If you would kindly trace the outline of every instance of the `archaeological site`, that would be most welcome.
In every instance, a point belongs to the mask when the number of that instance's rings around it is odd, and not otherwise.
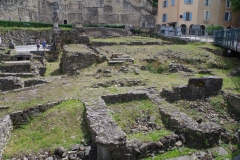
[[[57,0],[0,0],[0,154],[0,160],[240,160],[240,53],[236,51],[230,51],[211,42],[183,37],[167,37],[159,34],[159,30],[156,26],[152,0]],[[27,26],[1,26],[9,21],[8,25],[23,24]],[[37,27],[47,23],[51,23],[51,27]],[[37,25],[31,28],[25,24]],[[92,24],[112,24],[107,26]],[[137,27],[132,29],[129,25]]]

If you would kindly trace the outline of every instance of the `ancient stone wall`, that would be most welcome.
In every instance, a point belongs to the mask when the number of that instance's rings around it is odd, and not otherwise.
[[[59,20],[60,24],[67,23],[71,24],[76,22],[85,23],[125,24],[137,26],[155,26],[155,18],[150,14],[152,10],[152,6],[148,0],[80,0],[65,0],[63,1],[59,1]],[[0,20],[12,20],[19,21],[48,22],[52,22],[52,16],[51,3],[55,1],[51,0],[0,0]]]
[[[4,73],[31,73],[31,66],[30,62],[27,62],[25,63],[8,64],[2,64],[0,67],[0,71]]]
[[[89,48],[85,45],[66,45],[64,48],[63,54],[61,60],[60,67],[61,71],[65,74],[67,73],[68,74],[75,72],[77,72],[77,70],[82,69],[88,67],[97,62],[98,58],[98,56],[93,50]]]
[[[7,91],[16,89],[23,88],[23,83],[20,78],[16,77],[1,77],[0,80],[0,91]]]
[[[22,110],[24,111],[19,111],[11,113],[10,115],[11,121],[12,119],[12,123],[14,127],[14,128],[18,128],[21,125],[23,125],[29,122],[32,117],[35,117],[46,111],[51,108],[61,103],[63,101],[58,101],[60,102],[56,102],[48,103],[44,105],[39,104],[38,106],[35,106],[28,109]]]
[[[225,93],[224,96],[225,100],[231,105],[231,107],[238,111],[240,114],[240,95],[239,94],[229,93]]]
[[[5,149],[5,145],[6,145],[9,138],[10,137],[10,133],[12,129],[12,123],[10,118],[9,115],[5,116],[4,118],[0,118],[0,159],[4,159],[2,158],[3,150]]]
[[[215,123],[211,122],[198,124],[198,123],[184,113],[179,111],[173,106],[169,107],[169,105],[166,109],[166,107],[160,107],[160,111],[164,125],[172,130],[176,133],[179,134],[183,134],[186,138],[187,144],[191,146],[196,148],[207,147],[212,147],[215,145],[217,145],[221,134],[222,131],[223,133],[223,128]]]
[[[167,101],[172,102],[182,99],[192,101],[199,99],[206,98],[210,96],[217,95],[221,89],[223,84],[223,79],[221,78],[210,76],[208,77],[194,78],[190,78],[188,84],[189,85],[183,86],[174,87],[173,90],[169,90],[165,89],[161,92],[161,96],[165,98]]]

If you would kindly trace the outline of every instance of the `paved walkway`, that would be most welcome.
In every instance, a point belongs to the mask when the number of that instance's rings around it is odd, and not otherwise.
[[[24,46],[16,46],[16,52],[20,53],[18,52],[24,52],[37,51],[37,46],[35,45],[28,45]],[[45,51],[50,51],[50,48],[49,50],[50,46],[47,46],[47,49]],[[44,51],[44,49],[43,50],[42,45],[39,50],[40,51]]]

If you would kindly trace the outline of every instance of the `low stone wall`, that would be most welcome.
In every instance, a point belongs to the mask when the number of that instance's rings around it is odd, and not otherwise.
[[[71,74],[76,72],[80,69],[86,68],[97,62],[98,58],[101,55],[97,55],[93,50],[89,48],[85,45],[81,45],[79,44],[77,45],[68,45],[64,46],[64,49],[63,54],[61,60],[60,66],[60,70],[65,74]]]
[[[165,41],[169,41],[175,44],[186,44],[194,42],[198,42],[198,40],[195,40],[188,38],[172,37],[169,37],[161,35],[159,35],[159,39],[160,38]]]
[[[145,93],[127,93],[125,94],[118,94],[114,95],[102,96],[102,99],[106,102],[104,103],[111,104],[120,103],[133,101],[134,100],[145,100],[149,99],[148,95]]]
[[[112,37],[129,36],[133,34],[129,31],[131,30],[125,29],[110,28],[94,27],[84,27],[84,32],[90,37],[98,38],[99,37]]]
[[[1,119],[0,117],[0,158],[1,160],[3,159],[2,155],[8,140],[10,136],[11,131],[13,127],[12,126],[11,120],[9,115],[7,115],[7,116]]]
[[[24,81],[24,87],[27,87],[36,86],[36,85],[48,83],[46,80],[38,79],[30,79],[32,80],[28,80]]]
[[[37,56],[41,56],[45,58],[46,60],[50,62],[54,62],[59,61],[60,53],[60,51],[31,51],[32,54]],[[45,63],[41,61],[39,61],[42,63]],[[38,59],[40,60],[39,57]]]
[[[143,82],[139,80],[131,79],[119,79],[121,80],[116,80],[108,81],[100,83],[95,84],[91,87],[96,88],[102,87],[106,88],[112,86],[126,87],[139,86],[143,86],[147,85]]]
[[[168,108],[160,107],[160,111],[164,125],[178,134],[184,134],[187,144],[193,147],[197,148],[208,147],[212,147],[218,144],[220,137],[222,131],[223,133],[223,128],[216,124],[211,122],[207,123],[202,123],[200,124],[195,121],[189,117],[184,113],[179,111],[174,107],[173,106],[169,107],[170,106],[166,107]]]
[[[34,77],[38,75],[34,73],[0,73],[0,77],[11,77],[9,76],[24,78]]]
[[[2,53],[0,53],[0,62],[3,61],[15,61],[16,60],[15,56]]]
[[[199,99],[206,98],[210,96],[217,95],[221,89],[223,84],[223,79],[221,78],[215,77],[209,76],[211,77],[192,78],[189,79],[188,84],[187,86],[182,86],[174,87],[173,90],[162,89],[161,96],[165,98],[168,102],[172,102],[183,99],[187,100],[192,101]]]
[[[29,122],[32,117],[35,117],[46,111],[51,108],[61,103],[63,101],[58,101],[60,102],[55,102],[44,104],[46,105],[41,105],[41,104],[37,106],[26,109],[22,111],[20,111],[14,112],[10,114],[10,117],[12,121],[14,128],[18,128],[20,126],[25,124]]]
[[[27,63],[22,63],[8,64],[4,64],[0,65],[0,71],[4,73],[30,73],[31,71],[31,66],[30,62],[25,62]]]
[[[97,46],[97,47],[101,46],[105,46],[120,45],[161,45],[161,43],[159,42],[119,42],[121,43],[113,42],[91,42],[90,45],[93,46]]]
[[[224,97],[226,101],[230,104],[232,108],[236,110],[240,113],[240,95],[239,94],[229,93],[224,93]]]
[[[22,81],[21,82],[21,78],[17,77],[0,77],[0,91],[4,91],[2,92],[6,91],[13,90],[21,88],[23,88],[24,85]]]
[[[108,159],[109,160],[122,157],[124,156],[123,153],[119,152],[120,149],[125,146],[126,142],[126,135],[116,123],[112,119],[108,109],[104,101],[101,98],[93,100],[90,100],[84,103],[84,105],[86,108],[86,114],[87,122],[89,126],[91,133],[93,141],[97,144],[97,154],[98,160],[104,160]]]

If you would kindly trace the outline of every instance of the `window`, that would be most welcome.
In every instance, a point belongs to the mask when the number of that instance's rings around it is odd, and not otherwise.
[[[175,4],[175,0],[172,0],[171,3],[172,6],[176,5]]]
[[[64,24],[67,24],[67,20],[64,20]]]
[[[184,0],[184,3],[187,4],[193,4],[193,1],[195,0]]]
[[[142,27],[145,27],[146,26],[145,22],[142,22]]]
[[[231,19],[231,12],[225,12],[224,15],[224,21],[230,21]]]
[[[193,20],[192,19],[192,13],[190,12],[184,12],[184,20],[189,21]]]
[[[163,14],[162,17],[162,22],[167,22],[167,14]]]
[[[205,22],[206,20],[210,20],[210,11],[208,10],[204,10],[204,18]]]
[[[230,8],[231,7],[231,3],[230,0],[226,0],[226,8]]]
[[[163,8],[168,7],[168,0],[164,0],[166,1],[163,1],[162,6]]]
[[[211,4],[211,0],[205,0],[205,6],[210,6]]]

